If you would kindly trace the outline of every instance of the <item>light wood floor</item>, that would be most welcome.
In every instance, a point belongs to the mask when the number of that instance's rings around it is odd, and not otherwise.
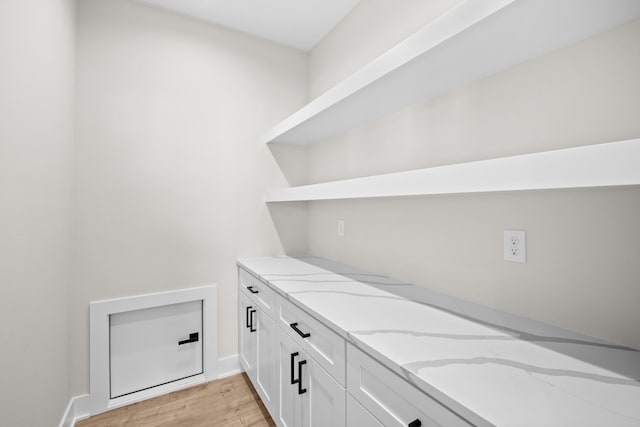
[[[195,427],[203,426],[275,426],[262,402],[245,374],[240,374],[231,377],[196,386],[103,413],[77,423],[76,427],[139,426]]]

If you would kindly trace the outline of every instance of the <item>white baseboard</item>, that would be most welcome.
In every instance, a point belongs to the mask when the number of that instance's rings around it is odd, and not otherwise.
[[[90,413],[90,396],[87,394],[76,396],[71,398],[58,427],[73,427],[76,422],[89,417]]]
[[[77,421],[88,418],[90,414],[91,399],[89,394],[76,396],[71,398],[60,422],[59,427],[73,427]],[[244,372],[239,361],[239,355],[233,355],[224,358],[218,359],[218,377],[210,380],[221,379]]]
[[[240,364],[239,355],[234,355],[224,358],[218,359],[218,379],[224,378],[241,373],[243,370]]]

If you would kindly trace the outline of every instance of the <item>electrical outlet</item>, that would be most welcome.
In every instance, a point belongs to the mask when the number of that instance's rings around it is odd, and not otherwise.
[[[506,261],[522,263],[526,263],[526,231],[520,230],[504,230],[504,260]]]
[[[341,219],[337,220],[337,236],[340,237],[344,237],[345,233],[345,221]]]

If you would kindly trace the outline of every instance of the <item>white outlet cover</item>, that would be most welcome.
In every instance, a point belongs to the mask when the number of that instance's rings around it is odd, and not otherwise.
[[[345,233],[345,221],[341,219],[337,220],[337,236],[340,237],[344,237]]]
[[[526,263],[526,231],[522,230],[504,230],[504,241],[503,245],[504,249],[504,260],[506,261],[522,263]]]

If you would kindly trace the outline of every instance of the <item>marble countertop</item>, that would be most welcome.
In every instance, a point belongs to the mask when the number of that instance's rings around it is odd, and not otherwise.
[[[287,299],[304,309],[344,338],[474,424],[505,426],[640,426],[640,351],[490,309],[383,276],[362,271],[321,258],[264,257],[238,260],[238,264]]]

